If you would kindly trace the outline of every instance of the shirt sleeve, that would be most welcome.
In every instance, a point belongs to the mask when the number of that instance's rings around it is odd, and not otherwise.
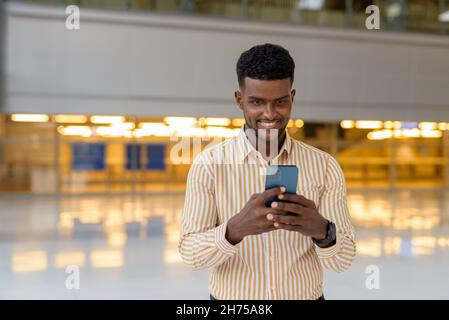
[[[214,182],[212,174],[211,166],[206,164],[201,153],[195,160],[190,169],[187,180],[185,203],[181,220],[180,237],[178,248],[183,261],[194,269],[199,269],[218,266],[226,261],[236,254],[240,245],[233,245],[228,242],[225,237],[227,225],[227,221],[218,225],[218,216],[216,208],[214,189]]]
[[[354,229],[351,222],[349,211],[347,207],[345,179],[341,167],[333,157],[329,156],[326,172],[324,192],[319,203],[318,210],[323,217],[333,222],[336,226],[336,242],[333,246],[326,248],[321,248],[315,244],[316,252],[322,264],[326,269],[330,269],[336,272],[342,272],[348,269],[351,265],[356,253],[356,249],[354,233]]]

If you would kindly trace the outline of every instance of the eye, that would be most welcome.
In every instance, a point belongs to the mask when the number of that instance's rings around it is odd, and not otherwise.
[[[252,100],[251,103],[256,106],[260,106],[262,103],[262,101],[260,100],[255,99],[257,100]]]
[[[285,99],[281,99],[283,100],[278,100],[277,103],[277,105],[283,105],[288,101]]]

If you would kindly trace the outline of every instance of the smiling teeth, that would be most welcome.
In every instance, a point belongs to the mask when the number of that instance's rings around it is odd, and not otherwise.
[[[261,126],[265,128],[272,128],[276,126],[277,122],[277,121],[268,122],[266,121],[260,121]]]

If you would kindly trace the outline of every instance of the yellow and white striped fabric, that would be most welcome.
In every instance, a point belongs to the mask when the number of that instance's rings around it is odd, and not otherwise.
[[[341,272],[349,268],[355,255],[355,239],[346,201],[346,188],[343,173],[337,161],[327,153],[292,138],[288,134],[279,154],[269,163],[263,159],[259,152],[249,142],[242,127],[239,135],[203,151],[195,159],[188,174],[185,203],[181,223],[179,250],[184,262],[196,269],[213,268],[209,280],[209,289],[211,294],[218,299],[318,299],[323,293],[323,267]],[[233,247],[225,238],[227,222],[231,217],[239,212],[254,193],[261,193],[265,190],[266,167],[270,165],[297,165],[299,172],[297,193],[314,201],[321,215],[335,223],[337,231],[336,244],[328,248],[320,248],[313,244],[312,239],[297,232],[281,230],[246,237],[238,244]]]

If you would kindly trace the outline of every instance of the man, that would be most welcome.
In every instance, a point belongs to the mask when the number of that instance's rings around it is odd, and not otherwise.
[[[236,103],[243,112],[246,123],[239,135],[204,151],[196,157],[188,175],[185,205],[181,223],[181,234],[179,250],[184,262],[196,269],[213,267],[209,287],[211,299],[323,299],[323,267],[341,272],[349,268],[355,255],[355,246],[353,229],[347,207],[345,180],[341,169],[336,160],[328,154],[304,143],[291,138],[286,131],[295,94],[292,88],[295,64],[288,51],[278,45],[267,44],[256,46],[241,54],[237,64],[237,72],[240,90],[235,92]],[[298,167],[298,179],[297,194],[286,194],[283,187],[265,190],[265,173],[268,165],[294,165]],[[274,196],[291,203],[275,201],[269,208],[265,206],[266,201]],[[287,211],[295,214],[287,216],[280,214]]]

